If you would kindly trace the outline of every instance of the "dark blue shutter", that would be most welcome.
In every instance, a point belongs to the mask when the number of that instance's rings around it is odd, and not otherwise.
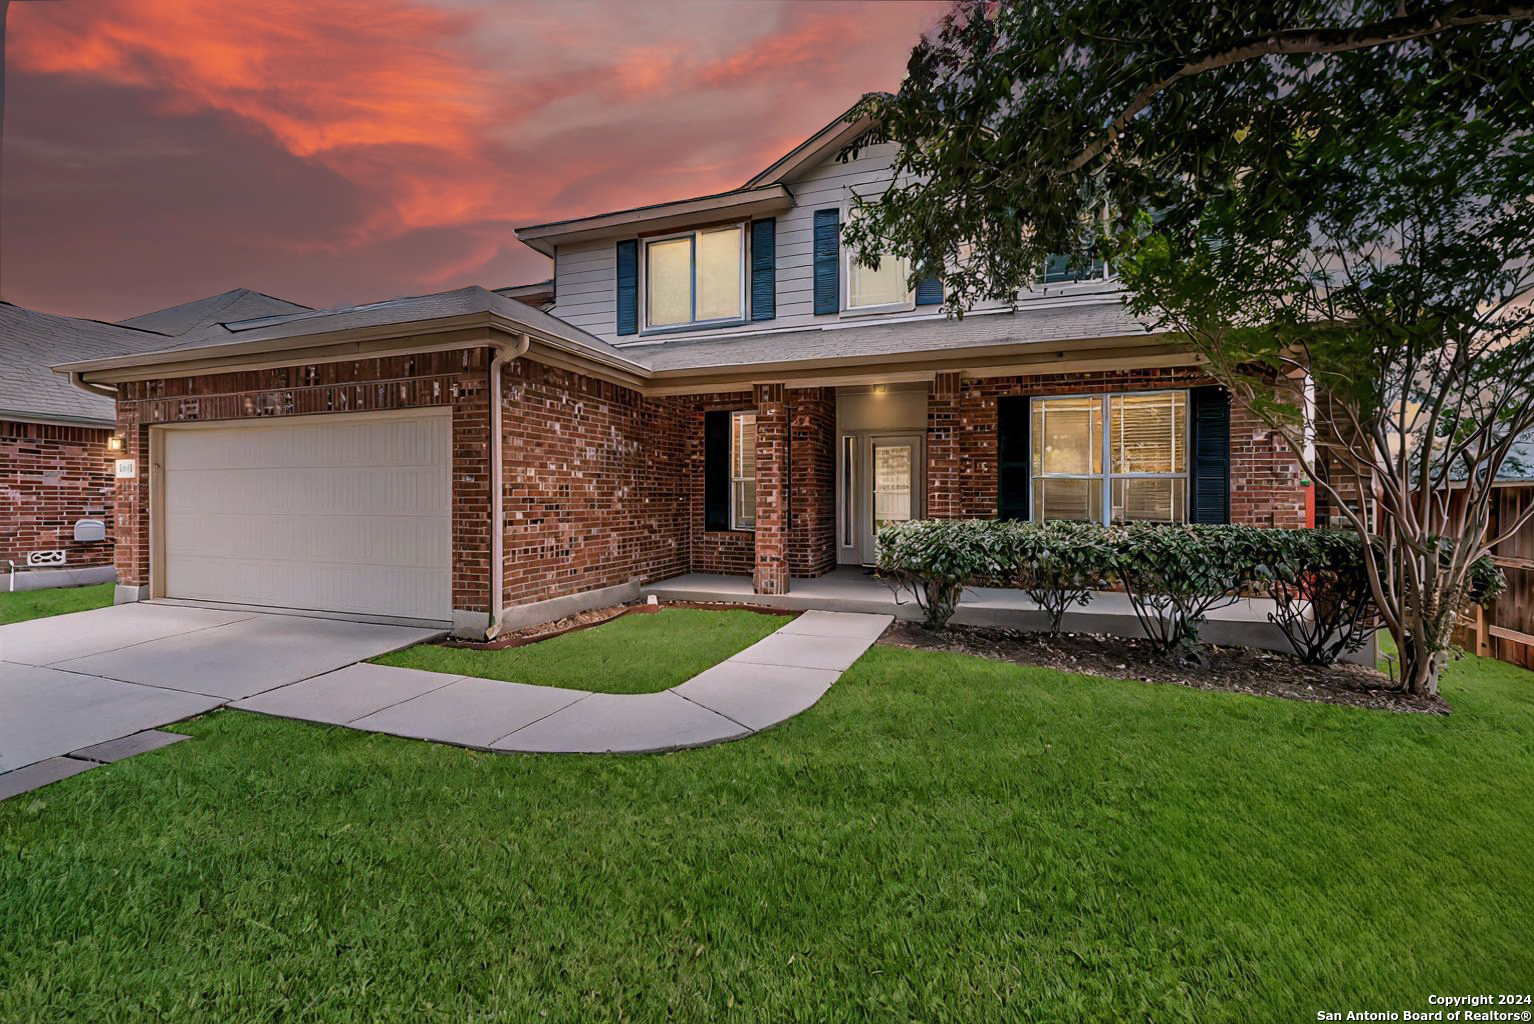
[[[834,314],[839,312],[839,235],[840,229],[838,208],[814,211],[813,266],[814,314]]]
[[[1029,488],[1031,465],[1030,435],[1031,417],[1030,397],[1026,396],[1007,396],[997,400],[997,449],[998,519],[1031,519]]]
[[[623,240],[616,244],[616,263],[617,303],[616,318],[618,335],[632,335],[638,332],[638,299],[637,288],[638,240]]]
[[[940,278],[936,276],[931,276],[920,281],[916,287],[915,302],[917,306],[933,305],[942,304],[944,297],[943,285]]]
[[[1223,387],[1209,386],[1192,389],[1190,393],[1190,418],[1192,426],[1190,480],[1190,521],[1196,523],[1222,524],[1230,521],[1230,395]]]
[[[751,222],[751,289],[750,318],[754,322],[775,319],[775,219],[768,218]]]
[[[731,413],[726,411],[704,413],[704,497],[706,530],[728,530],[730,526],[730,443]]]

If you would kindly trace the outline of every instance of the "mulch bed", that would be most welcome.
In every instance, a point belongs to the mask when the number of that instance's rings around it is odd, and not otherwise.
[[[936,634],[913,622],[896,622],[878,642],[891,646],[964,653],[1018,664],[1112,678],[1181,685],[1193,688],[1404,712],[1448,714],[1453,708],[1440,696],[1423,699],[1392,690],[1389,677],[1371,667],[1349,663],[1321,666],[1307,665],[1286,654],[1255,649],[1205,647],[1202,663],[1192,664],[1156,654],[1148,641],[1093,634],[1064,634],[1052,638],[1045,634],[984,627],[951,626]]]
[[[524,646],[579,630],[603,624],[624,614],[656,612],[660,607],[638,604],[612,606],[584,611],[555,620],[503,632],[492,641],[484,642],[444,639],[437,642],[438,646],[478,650],[499,650]]]

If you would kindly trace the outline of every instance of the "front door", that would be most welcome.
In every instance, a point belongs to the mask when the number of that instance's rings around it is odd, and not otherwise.
[[[852,461],[851,472],[843,475],[844,557],[855,551],[855,560],[871,565],[876,559],[876,539],[878,532],[886,526],[918,518],[922,515],[923,438],[919,434],[848,436],[843,455]]]

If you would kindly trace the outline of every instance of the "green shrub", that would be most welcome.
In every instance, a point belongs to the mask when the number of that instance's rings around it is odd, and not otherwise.
[[[1267,529],[1232,525],[1171,525],[1139,523],[1114,528],[1115,569],[1145,634],[1160,653],[1196,651],[1199,628],[1211,610],[1235,603],[1242,588],[1266,578]]]
[[[1022,589],[1049,617],[1051,637],[1059,634],[1064,613],[1072,607],[1089,603],[1094,591],[1104,588],[1113,569],[1115,554],[1109,529],[1099,524],[1067,521],[1009,522],[998,525],[1005,539],[998,583]]]
[[[923,612],[926,627],[935,630],[947,625],[958,605],[964,586],[977,577],[996,579],[1006,539],[997,522],[986,520],[918,520],[889,526],[878,532],[876,570],[879,577],[895,584],[897,588],[910,588]]]
[[[1360,649],[1375,627],[1374,604],[1359,536],[1349,530],[1268,530],[1270,590],[1276,608],[1268,617],[1284,634],[1300,659],[1309,664],[1331,664],[1344,653]]]
[[[941,629],[951,620],[966,586],[980,580],[1023,590],[1048,615],[1051,634],[1059,632],[1064,614],[1116,580],[1122,583],[1144,633],[1161,652],[1196,650],[1199,629],[1210,611],[1235,602],[1246,588],[1264,586],[1276,604],[1269,618],[1285,635],[1301,660],[1325,665],[1363,646],[1377,620],[1359,538],[1353,532],[1334,530],[1281,530],[1246,526],[1133,524],[1113,527],[1077,522],[1002,522],[987,520],[922,520],[889,526],[878,534],[878,576],[914,593],[929,629]],[[1505,588],[1505,579],[1489,557],[1472,567],[1469,600],[1488,601]]]

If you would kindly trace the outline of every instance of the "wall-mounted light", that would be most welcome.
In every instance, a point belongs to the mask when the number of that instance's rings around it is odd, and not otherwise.
[[[124,440],[122,436],[112,435],[107,438],[106,445],[108,451],[121,451],[124,447]]]
[[[878,385],[875,385],[872,390],[872,394],[879,396],[886,394],[887,390],[886,386],[882,384]]]

